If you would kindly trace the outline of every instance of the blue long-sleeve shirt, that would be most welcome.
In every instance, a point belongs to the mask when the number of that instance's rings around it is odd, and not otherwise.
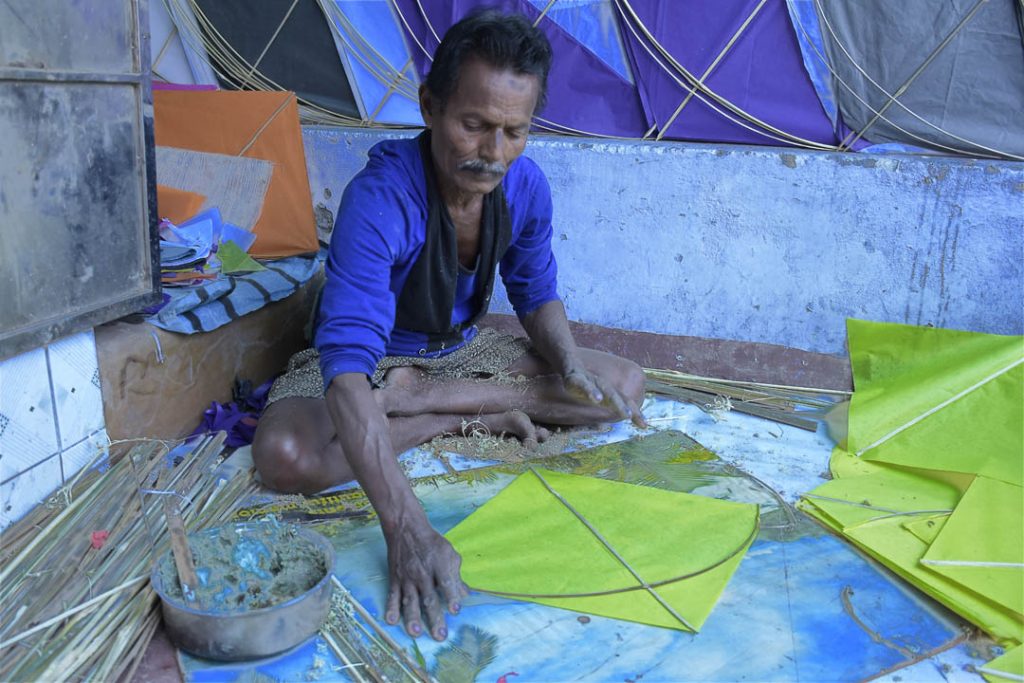
[[[383,355],[422,355],[418,349],[425,348],[426,335],[394,328],[396,301],[424,243],[428,214],[426,179],[416,138],[380,142],[370,150],[367,166],[355,176],[344,191],[333,232],[326,265],[326,278],[314,336],[326,388],[338,374],[356,372],[371,376]],[[513,306],[520,318],[556,298],[557,267],[551,248],[551,201],[549,184],[539,167],[525,156],[512,163],[502,182],[511,218],[512,237],[498,270]],[[474,328],[464,330],[464,341],[473,338]],[[458,345],[432,355],[448,354],[462,345]]]

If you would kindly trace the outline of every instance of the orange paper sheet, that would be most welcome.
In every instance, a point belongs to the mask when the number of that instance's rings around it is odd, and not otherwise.
[[[161,219],[166,219],[177,225],[183,223],[199,213],[206,197],[200,194],[164,185],[157,184],[157,198],[158,214]]]
[[[295,93],[284,92],[183,91],[154,91],[154,123],[156,144],[200,151],[251,157],[274,162],[274,173],[264,201],[263,211],[253,230],[258,237],[248,253],[255,258],[279,258],[318,251],[319,246],[316,231]]]

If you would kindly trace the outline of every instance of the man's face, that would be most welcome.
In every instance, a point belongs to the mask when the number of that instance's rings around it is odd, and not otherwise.
[[[442,111],[439,103],[424,86],[420,93],[421,110],[425,121],[432,130],[432,153],[442,193],[449,199],[454,195],[482,195],[490,192],[498,185],[510,165],[524,150],[531,120],[537,101],[540,85],[537,77],[496,68],[478,59],[471,59],[462,65],[457,88]]]

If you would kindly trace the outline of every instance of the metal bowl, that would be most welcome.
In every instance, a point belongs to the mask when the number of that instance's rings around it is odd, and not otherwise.
[[[165,627],[172,642],[181,649],[199,657],[224,661],[234,661],[261,658],[281,653],[305,641],[319,629],[330,610],[334,559],[334,547],[320,534],[297,526],[298,535],[314,544],[322,552],[326,569],[324,576],[306,592],[287,601],[268,607],[237,612],[213,611],[189,607],[166,592],[160,567],[169,552],[155,562],[151,575],[151,584],[161,599]],[[257,523],[242,522],[204,530],[195,536],[217,535],[225,526],[240,531],[257,528]]]

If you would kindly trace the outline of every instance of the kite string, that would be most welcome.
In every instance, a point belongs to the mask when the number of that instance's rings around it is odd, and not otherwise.
[[[530,470],[539,480],[546,489],[575,516],[584,524],[587,528],[605,547],[633,576],[638,582],[666,611],[676,619],[687,629],[694,633],[698,630],[693,626],[663,599],[657,591],[641,577],[632,567],[610,544],[596,528],[584,517],[562,496],[558,493],[534,467],[530,466]]]

